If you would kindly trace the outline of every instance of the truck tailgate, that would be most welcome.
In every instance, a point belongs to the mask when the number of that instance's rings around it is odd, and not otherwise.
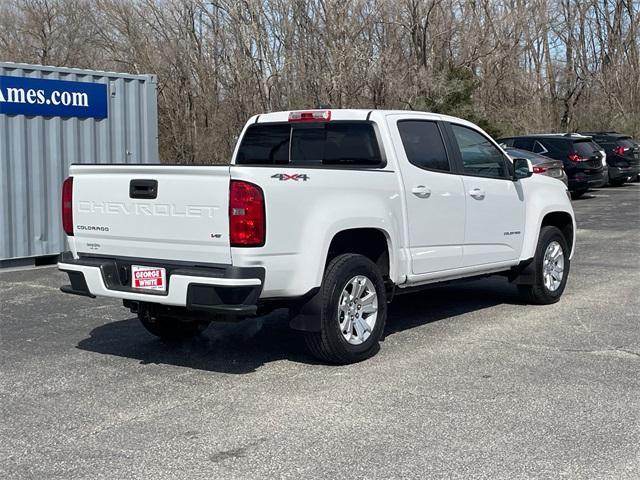
[[[74,236],[70,238],[78,253],[214,264],[231,264],[229,237],[228,203],[230,175],[228,166],[196,167],[192,166],[88,165],[74,165],[69,169],[73,180],[73,214]]]

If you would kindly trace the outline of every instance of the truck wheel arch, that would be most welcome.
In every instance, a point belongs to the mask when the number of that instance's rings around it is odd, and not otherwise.
[[[387,232],[376,228],[353,228],[340,231],[334,234],[328,247],[325,257],[323,268],[327,266],[332,259],[341,254],[348,253],[360,254],[368,258],[376,264],[381,271],[383,278],[389,278],[393,260],[391,256],[391,242]]]
[[[391,240],[387,232],[378,228],[366,227],[357,227],[338,231],[332,236],[326,249],[322,266],[321,279],[328,264],[339,255],[346,253],[353,253],[362,255],[370,259],[380,268],[383,279],[390,284],[390,274],[394,266],[391,245]],[[290,310],[291,317],[290,327],[296,330],[311,332],[320,332],[320,322],[321,306],[319,292],[320,288],[315,288],[310,296],[302,299],[300,303],[292,306]]]
[[[573,253],[574,243],[574,237],[575,235],[573,221],[571,216],[568,212],[562,211],[553,211],[544,215],[537,233],[538,237],[543,227],[548,226],[555,226],[561,231],[571,251],[571,255]],[[537,243],[537,238],[536,239],[536,245]]]

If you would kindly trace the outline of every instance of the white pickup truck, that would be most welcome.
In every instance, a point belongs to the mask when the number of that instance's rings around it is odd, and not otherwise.
[[[131,165],[73,165],[63,187],[62,214],[70,250],[62,254],[58,267],[69,275],[70,284],[62,287],[65,293],[120,298],[150,332],[168,340],[199,334],[210,322],[263,314],[282,306],[290,309],[290,327],[303,331],[311,352],[324,361],[343,364],[362,360],[376,353],[387,316],[387,304],[395,295],[421,287],[457,279],[494,274],[506,275],[531,303],[546,304],[558,301],[565,287],[575,243],[575,218],[564,183],[532,172],[530,161],[521,158],[512,162],[495,141],[474,124],[458,118],[422,112],[366,110],[311,110],[262,114],[250,118],[243,130],[229,166]]]

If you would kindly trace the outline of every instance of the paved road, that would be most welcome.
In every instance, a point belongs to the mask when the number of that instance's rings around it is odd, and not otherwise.
[[[328,478],[586,478],[640,479],[640,184],[601,190],[575,202],[579,225],[577,253],[565,297],[558,305],[539,307],[521,305],[513,287],[496,278],[404,296],[391,306],[387,337],[378,356],[367,362],[345,367],[319,366],[307,355],[296,332],[289,331],[279,314],[257,321],[210,327],[201,339],[172,348],[153,338],[115,301],[65,296],[57,291],[64,278],[53,268],[0,273],[0,478],[71,479]]]

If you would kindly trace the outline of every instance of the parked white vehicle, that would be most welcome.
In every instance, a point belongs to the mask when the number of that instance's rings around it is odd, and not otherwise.
[[[422,112],[363,110],[314,110],[263,114],[252,117],[244,128],[229,166],[116,165],[73,165],[63,188],[63,222],[71,250],[60,257],[59,269],[69,274],[71,284],[61,288],[67,293],[121,298],[151,332],[168,340],[198,334],[213,320],[260,314],[281,307],[290,307],[292,328],[303,330],[312,354],[328,362],[347,363],[361,360],[375,353],[387,319],[387,303],[397,294],[434,283],[490,274],[505,274],[532,303],[546,304],[558,301],[565,287],[575,243],[575,220],[565,185],[553,179],[533,173],[528,159],[510,160],[497,143],[478,127],[462,119]]]

